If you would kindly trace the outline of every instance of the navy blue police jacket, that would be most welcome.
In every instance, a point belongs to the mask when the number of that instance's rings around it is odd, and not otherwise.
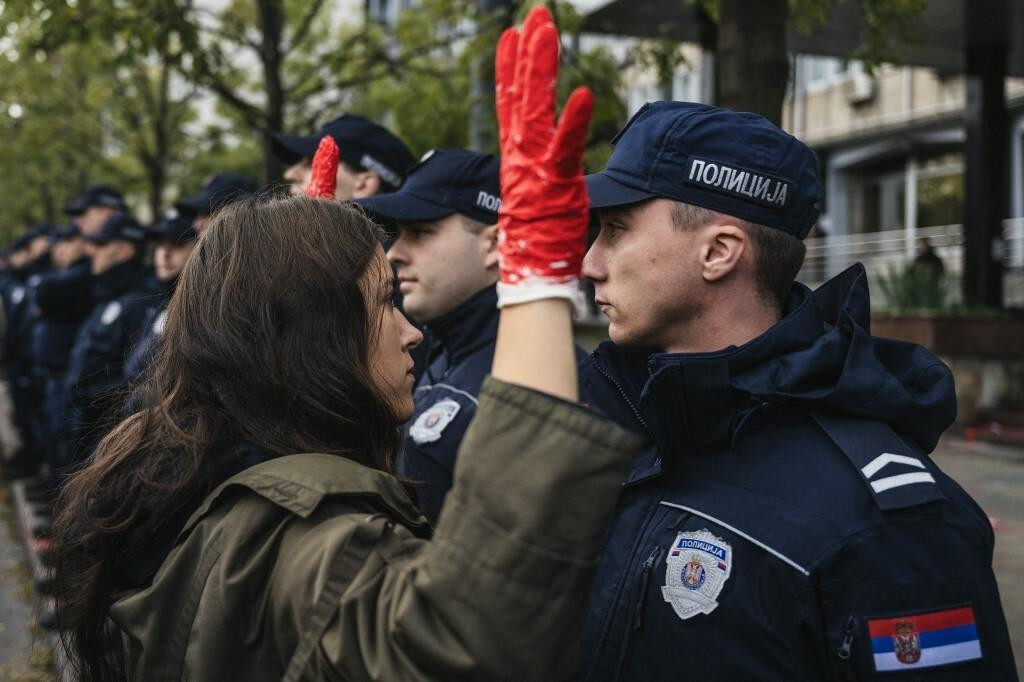
[[[813,292],[796,284],[783,319],[763,335],[741,347],[705,354],[665,354],[603,344],[580,366],[583,396],[613,419],[649,437],[649,448],[635,460],[606,540],[591,595],[583,640],[580,680],[862,680],[1011,680],[1018,679],[991,562],[995,536],[984,512],[926,456],[956,414],[950,370],[919,345],[870,337],[868,293],[864,269],[858,264]]]
[[[144,314],[138,339],[130,350],[123,367],[123,379],[125,384],[135,384],[144,379],[149,365],[158,349],[158,342],[162,335],[166,319],[168,302],[175,289],[178,277],[164,281],[154,278],[151,287],[153,298]]]
[[[91,258],[83,257],[65,269],[48,272],[30,287],[30,297],[36,319],[32,328],[32,348],[35,365],[51,370],[63,370],[67,366],[69,354],[76,338],[78,329],[92,308],[92,287]]]
[[[160,299],[154,292],[151,278],[138,261],[133,260],[117,265],[95,277],[93,288],[94,308],[80,328],[70,354],[65,384],[67,399],[65,410],[65,427],[70,438],[82,441],[79,454],[85,454],[98,439],[103,428],[114,413],[114,393],[123,383],[123,364],[130,349],[138,339],[148,310]]]
[[[396,461],[396,472],[413,482],[421,510],[432,520],[437,520],[444,499],[451,486],[457,450],[474,415],[482,382],[491,371],[498,321],[496,288],[492,285],[482,290],[460,305],[427,325],[427,331],[432,340],[426,370],[419,379],[413,395],[415,406],[414,414],[404,429],[403,449]]]
[[[14,376],[29,375],[32,360],[31,341],[31,330],[34,319],[31,293],[32,287],[50,271],[50,261],[47,255],[19,269],[12,269],[7,278],[7,283],[3,295],[5,315],[4,362],[9,367],[12,375],[10,379],[15,382]]]

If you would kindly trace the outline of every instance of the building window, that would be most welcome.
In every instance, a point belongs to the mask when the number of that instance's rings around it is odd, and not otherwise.
[[[853,234],[903,229],[905,225],[905,204],[908,160],[904,157],[862,168],[850,175],[849,227]],[[935,227],[962,223],[964,204],[962,154],[958,152],[937,153],[919,158],[916,189],[917,200],[916,215],[916,227]]]
[[[917,192],[917,227],[927,227],[959,224],[963,221],[964,201],[962,155],[958,152],[954,152],[922,160],[918,173]]]
[[[863,71],[863,64],[855,60],[849,60],[831,57],[809,56],[800,56],[802,75],[802,86],[804,90],[821,90],[839,84],[854,73]]]

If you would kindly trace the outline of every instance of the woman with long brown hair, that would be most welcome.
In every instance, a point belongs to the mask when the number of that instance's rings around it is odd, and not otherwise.
[[[387,473],[401,424],[412,411],[409,350],[421,336],[390,303],[393,282],[374,227],[356,208],[322,200],[251,200],[223,209],[201,237],[169,305],[163,344],[141,398],[144,407],[106,436],[94,458],[65,485],[59,521],[59,616],[81,680],[132,679],[538,679],[569,674],[577,621],[602,524],[613,502],[631,437],[566,402],[491,379],[460,460],[456,483],[434,536],[399,482]],[[573,365],[567,307],[559,301],[541,301],[509,309],[522,331],[555,315],[556,351],[564,344],[563,373]],[[543,387],[572,399],[575,386],[564,383]],[[507,346],[521,351],[528,335],[522,333]],[[558,352],[547,354],[558,374]],[[529,321],[530,307],[543,316]]]

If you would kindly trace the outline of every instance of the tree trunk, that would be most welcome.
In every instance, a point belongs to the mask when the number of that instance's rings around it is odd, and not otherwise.
[[[788,17],[788,0],[760,0],[754,3],[743,0],[720,0],[717,63],[717,104],[736,110],[753,112],[764,116],[777,124],[781,124],[783,102],[790,72],[788,59],[786,30]]]
[[[494,50],[501,32],[511,24],[515,0],[477,0],[481,26],[493,34],[494,42],[474,60],[472,65],[471,102],[469,121],[469,147],[474,150],[487,152],[497,150],[496,122],[494,115]]]
[[[172,66],[167,61],[166,41],[160,45],[161,68],[158,85],[156,115],[153,122],[154,142],[153,157],[149,173],[149,204],[153,223],[159,222],[163,209],[163,197],[166,181],[167,166],[169,159],[169,136],[173,133],[168,129],[172,126],[170,110],[170,77]]]
[[[262,32],[260,55],[263,67],[266,93],[266,127],[263,133],[263,151],[264,161],[263,182],[268,183],[280,179],[283,169],[282,165],[273,153],[271,143],[271,134],[283,130],[285,99],[281,72],[283,59],[282,46],[285,20],[283,6],[281,0],[257,0],[257,4]]]

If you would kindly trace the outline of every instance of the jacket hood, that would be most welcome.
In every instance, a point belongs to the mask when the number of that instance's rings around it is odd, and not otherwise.
[[[919,345],[871,336],[869,295],[866,272],[858,263],[812,292],[801,284],[794,285],[783,319],[762,335],[744,345],[712,353],[676,354],[619,349],[608,341],[595,352],[594,363],[605,366],[609,375],[619,378],[619,390],[635,408],[639,418],[662,446],[695,449],[733,440],[745,430],[770,419],[779,407],[803,409],[882,421],[929,453],[957,414],[952,373],[940,360]]]

